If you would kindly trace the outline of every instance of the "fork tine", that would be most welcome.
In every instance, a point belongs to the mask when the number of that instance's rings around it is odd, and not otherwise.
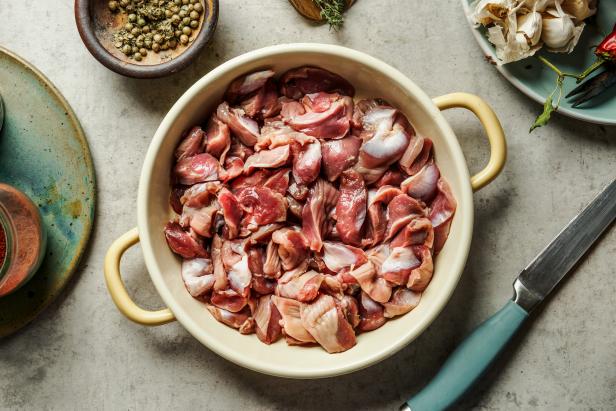
[[[591,88],[593,88],[598,85],[602,82],[606,74],[614,70],[615,69],[609,69],[593,77],[588,79],[584,82],[569,92],[564,98],[568,98],[577,94],[585,93]]]
[[[587,91],[594,84],[594,80],[599,76],[596,76],[580,84],[568,93],[565,97],[565,98],[569,98],[575,95],[583,93]]]
[[[566,97],[567,98],[574,95],[578,95],[572,102],[572,107],[575,108],[607,90],[607,89],[616,84],[616,69],[611,69],[596,76],[570,92]]]
[[[591,89],[585,93],[580,95],[573,101],[571,106],[572,108],[576,108],[582,104],[588,101],[603,91],[597,88],[593,88],[595,89]]]

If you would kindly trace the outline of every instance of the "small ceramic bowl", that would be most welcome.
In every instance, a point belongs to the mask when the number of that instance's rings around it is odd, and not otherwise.
[[[74,10],[77,27],[82,40],[90,52],[98,61],[111,70],[128,77],[143,78],[154,78],[166,76],[177,72],[184,68],[193,61],[211,39],[217,25],[219,0],[201,0],[204,7],[199,28],[195,29],[198,33],[191,35],[192,41],[186,46],[178,45],[177,49],[169,49],[155,54],[152,50],[140,61],[130,58],[114,46],[113,35],[128,21],[125,13],[114,13],[109,10],[107,0],[75,0]]]
[[[486,103],[478,97],[467,93],[455,93],[431,99],[416,85],[396,69],[366,54],[339,46],[320,44],[287,44],[256,50],[227,61],[196,82],[175,104],[163,120],[152,140],[142,169],[138,195],[138,226],[115,241],[108,251],[105,261],[105,276],[111,296],[122,313],[135,322],[146,325],[159,325],[176,319],[203,344],[222,356],[242,366],[268,374],[296,378],[318,378],[348,373],[378,362],[398,351],[422,333],[445,306],[457,284],[466,262],[473,231],[473,191],[481,188],[497,176],[505,163],[506,149],[503,131],[496,116]],[[418,306],[407,314],[389,321],[378,330],[358,335],[356,346],[342,353],[329,354],[320,347],[288,346],[283,340],[266,346],[254,335],[245,336],[215,320],[203,304],[188,294],[181,277],[181,260],[168,248],[162,228],[171,216],[169,173],[174,158],[173,154],[184,130],[204,121],[221,100],[227,87],[234,78],[269,67],[278,73],[303,65],[318,66],[339,74],[353,84],[359,97],[381,97],[406,114],[418,133],[431,138],[434,143],[435,159],[443,176],[447,179],[458,204],[447,242],[436,259],[434,275]],[[454,107],[466,108],[475,114],[484,126],[491,145],[491,159],[483,170],[471,178],[457,138],[440,111]],[[147,311],[137,306],[128,295],[120,277],[119,267],[121,255],[139,240],[151,279],[168,308],[157,311]]]

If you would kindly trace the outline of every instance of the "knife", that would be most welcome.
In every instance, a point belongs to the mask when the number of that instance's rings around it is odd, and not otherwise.
[[[579,214],[567,225],[537,257],[522,271],[513,283],[514,295],[500,310],[471,333],[451,355],[430,383],[400,407],[400,411],[438,411],[446,409],[455,403],[481,376],[506,345],[537,305],[543,301],[580,259],[616,217],[616,178]]]

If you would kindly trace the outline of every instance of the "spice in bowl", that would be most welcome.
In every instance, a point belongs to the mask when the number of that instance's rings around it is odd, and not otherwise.
[[[24,193],[9,185],[0,183],[0,297],[10,294],[26,283],[38,269],[43,259],[46,245],[46,232],[38,208]]]
[[[175,49],[179,46],[186,46],[193,41],[195,32],[199,27],[205,9],[200,0],[113,0],[108,2],[108,7],[111,12],[126,16],[126,22],[122,28],[113,35],[113,43],[115,47],[127,56],[137,61],[141,61],[151,51],[158,53],[165,50]]]

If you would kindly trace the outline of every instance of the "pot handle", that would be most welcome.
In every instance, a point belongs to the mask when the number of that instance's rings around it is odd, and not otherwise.
[[[155,326],[165,324],[175,320],[174,316],[170,309],[166,308],[156,311],[152,311],[146,310],[138,306],[130,297],[122,281],[120,273],[120,263],[122,255],[132,246],[139,242],[138,228],[136,227],[115,240],[109,248],[105,257],[104,266],[104,272],[106,284],[109,292],[119,311],[129,319],[139,324],[151,326]]]
[[[461,92],[457,92],[437,97],[432,100],[440,110],[446,110],[452,108],[465,108],[475,114],[482,124],[484,128],[490,144],[491,150],[490,159],[484,169],[471,177],[471,184],[473,191],[477,191],[492,181],[503,169],[506,159],[507,151],[506,142],[503,129],[496,115],[489,105],[482,99],[475,95]]]

